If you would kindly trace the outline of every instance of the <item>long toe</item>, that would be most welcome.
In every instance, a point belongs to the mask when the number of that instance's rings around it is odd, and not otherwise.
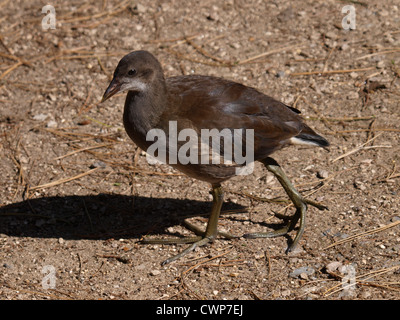
[[[140,241],[141,243],[146,244],[181,244],[194,243],[202,239],[204,237],[200,236],[196,236],[194,237],[172,238],[145,238]]]
[[[250,239],[263,238],[270,238],[282,236],[286,235],[289,231],[289,223],[288,225],[280,229],[274,231],[268,232],[259,232],[244,234],[243,237],[246,238]]]
[[[165,265],[177,260],[181,258],[187,254],[191,252],[196,248],[200,246],[202,246],[213,240],[213,239],[205,237],[200,240],[196,242],[195,242],[187,248],[178,254],[169,258],[162,262],[162,265]]]

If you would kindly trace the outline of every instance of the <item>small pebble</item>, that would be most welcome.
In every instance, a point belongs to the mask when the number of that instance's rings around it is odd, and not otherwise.
[[[307,280],[308,278],[308,277],[307,273],[304,272],[300,274],[299,277],[300,278],[304,280]]]
[[[290,295],[291,293],[292,292],[288,289],[286,290],[285,290],[281,292],[281,296],[286,297]]]
[[[329,172],[325,170],[321,170],[317,172],[317,177],[321,179],[327,179],[329,176]]]
[[[159,270],[153,270],[149,273],[153,276],[156,276],[161,274],[161,271]]]
[[[342,266],[342,263],[338,261],[334,261],[327,264],[325,268],[326,268],[327,272],[335,272],[338,268]]]
[[[48,116],[49,115],[41,114],[36,114],[38,115],[34,115],[33,118],[34,120],[39,121],[44,121]]]
[[[336,33],[332,31],[329,31],[325,34],[326,38],[335,39],[337,38],[337,34]]]
[[[88,168],[92,169],[97,168],[101,167],[99,168],[104,168],[106,167],[106,163],[105,163],[101,161],[96,161]]]
[[[141,4],[138,4],[135,6],[135,10],[136,9],[138,13],[144,13],[146,12],[146,8],[145,6]]]
[[[46,125],[47,128],[56,128],[57,126],[57,122],[53,120],[50,120]]]
[[[355,181],[354,183],[354,187],[357,189],[361,189],[359,190],[365,191],[367,189],[364,183],[363,183],[359,181]]]
[[[348,93],[346,98],[349,100],[351,100],[358,99],[359,97],[359,93],[357,92],[351,91],[353,92],[350,92]]]
[[[312,275],[315,271],[316,270],[311,267],[306,267],[301,267],[294,270],[289,276],[294,278],[301,277],[303,280],[305,276],[307,276]]]
[[[352,79],[356,79],[358,77],[358,73],[356,72],[352,72],[351,71],[350,76]]]
[[[340,48],[340,49],[344,51],[349,49],[349,45],[347,43],[343,43]]]

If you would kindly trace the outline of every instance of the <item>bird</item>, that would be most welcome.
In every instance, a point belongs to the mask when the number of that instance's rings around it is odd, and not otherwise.
[[[212,207],[205,231],[194,225],[184,221],[185,225],[197,236],[169,239],[149,239],[145,237],[141,242],[149,244],[190,244],[187,248],[162,262],[163,265],[179,259],[198,247],[214,241],[218,235],[231,239],[238,236],[218,231],[218,223],[224,196],[222,182],[244,173],[239,170],[259,161],[275,176],[287,194],[296,209],[295,213],[288,219],[288,223],[278,230],[243,234],[243,238],[267,238],[285,235],[294,230],[298,221],[298,230],[292,242],[288,244],[287,253],[296,248],[305,228],[307,205],[311,205],[321,210],[328,209],[326,206],[305,198],[297,191],[277,161],[269,155],[287,146],[294,145],[305,145],[326,148],[330,143],[306,124],[298,109],[282,103],[252,87],[220,77],[201,75],[182,75],[165,78],[161,64],[153,54],[145,50],[138,50],[129,53],[120,60],[114,72],[113,77],[102,97],[102,103],[118,93],[127,92],[123,114],[123,123],[127,134],[138,147],[146,152],[154,147],[155,143],[165,148],[164,161],[171,166],[192,178],[211,184]],[[232,152],[226,161],[213,161],[215,154],[224,156],[225,145],[231,150],[237,147],[236,155],[242,155],[246,150],[251,156],[251,163],[236,161],[232,156]],[[181,132],[185,132],[184,137],[189,138],[194,134],[200,135],[205,131],[217,133],[216,139],[212,142],[200,138],[184,148],[190,139],[178,139]],[[189,159],[183,156],[184,162],[177,159],[176,154],[187,155],[190,150],[195,155]],[[210,145],[215,142],[216,148],[202,149],[201,143]],[[161,134],[155,138],[153,133],[165,133],[163,138]],[[224,148],[217,144],[224,141]],[[171,125],[175,126],[175,131],[171,132]],[[229,140],[229,133],[233,134]]]

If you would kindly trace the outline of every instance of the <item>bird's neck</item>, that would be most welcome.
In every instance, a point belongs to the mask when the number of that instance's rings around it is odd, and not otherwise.
[[[123,121],[126,130],[131,139],[143,149],[147,143],[145,142],[147,133],[151,129],[156,128],[162,114],[167,106],[167,90],[164,84],[160,85],[155,88],[150,88],[154,90],[147,90],[143,92],[139,92],[129,91],[126,98],[124,109]]]

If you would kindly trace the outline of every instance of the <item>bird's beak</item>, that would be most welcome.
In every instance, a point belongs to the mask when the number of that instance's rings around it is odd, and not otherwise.
[[[101,103],[105,101],[120,91],[121,87],[121,83],[114,77],[113,79],[106,90],[102,98]]]

